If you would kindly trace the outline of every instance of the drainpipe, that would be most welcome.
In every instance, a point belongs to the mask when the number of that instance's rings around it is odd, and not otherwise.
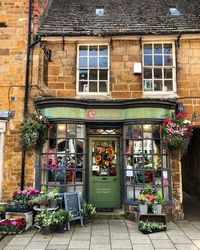
[[[28,29],[27,46],[26,64],[25,87],[24,100],[24,119],[28,109],[28,103],[29,85],[29,72],[30,58],[31,46],[30,48],[31,42],[31,32],[32,14],[32,0],[29,0],[29,5],[28,22]],[[25,167],[26,153],[26,149],[24,145],[22,147],[22,154],[21,171],[21,183],[20,187],[22,191],[24,188],[24,183]]]

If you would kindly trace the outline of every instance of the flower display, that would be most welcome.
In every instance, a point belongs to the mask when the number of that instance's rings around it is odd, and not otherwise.
[[[175,148],[178,147],[182,146],[186,141],[186,139],[190,137],[192,134],[192,130],[191,123],[190,121],[185,119],[187,115],[187,113],[186,112],[182,112],[180,113],[175,115],[173,118],[169,119],[165,119],[162,124],[161,130],[163,147],[167,149],[171,147]]]
[[[40,194],[40,191],[36,189],[30,189],[26,190],[21,190],[23,191],[18,190],[14,192],[12,198],[14,202],[21,203],[31,203],[31,201],[32,199]]]
[[[22,126],[21,130],[21,134],[22,144],[27,148],[31,149],[34,147],[40,147],[44,144],[45,140],[45,137],[49,124],[45,116],[44,118],[40,112],[37,114],[31,113],[26,116],[24,124]]]
[[[81,205],[81,214],[83,218],[83,219],[88,218],[89,218],[95,214],[96,213],[96,209],[92,204],[85,202],[84,201]]]
[[[8,234],[15,234],[21,232],[25,229],[26,225],[26,223],[25,218],[18,218],[14,219],[5,219],[0,221],[0,235],[1,233]]]

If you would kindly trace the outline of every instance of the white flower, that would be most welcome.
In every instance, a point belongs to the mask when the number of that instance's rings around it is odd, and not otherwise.
[[[189,120],[185,120],[184,119],[183,124],[190,124],[192,122]]]

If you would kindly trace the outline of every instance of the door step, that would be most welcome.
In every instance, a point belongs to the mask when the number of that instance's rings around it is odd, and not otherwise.
[[[111,209],[114,211],[99,211],[99,209],[98,209],[94,217],[94,219],[109,219],[107,220],[112,219],[123,219],[125,218],[125,214],[123,209]]]

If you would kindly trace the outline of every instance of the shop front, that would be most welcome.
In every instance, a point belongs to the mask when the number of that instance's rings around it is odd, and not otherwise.
[[[41,98],[35,101],[36,109],[41,111],[48,119],[50,123],[47,139],[40,154],[40,159],[36,165],[36,187],[40,187],[43,190],[49,190],[55,186],[59,192],[66,192],[75,191],[79,192],[82,198],[88,201],[98,208],[120,208],[125,203],[134,204],[141,189],[146,183],[153,185],[162,191],[166,201],[171,201],[171,174],[169,157],[161,142],[160,125],[167,114],[174,113],[176,104],[175,100],[151,99],[119,100],[102,101],[96,100],[84,100],[60,98]]]

